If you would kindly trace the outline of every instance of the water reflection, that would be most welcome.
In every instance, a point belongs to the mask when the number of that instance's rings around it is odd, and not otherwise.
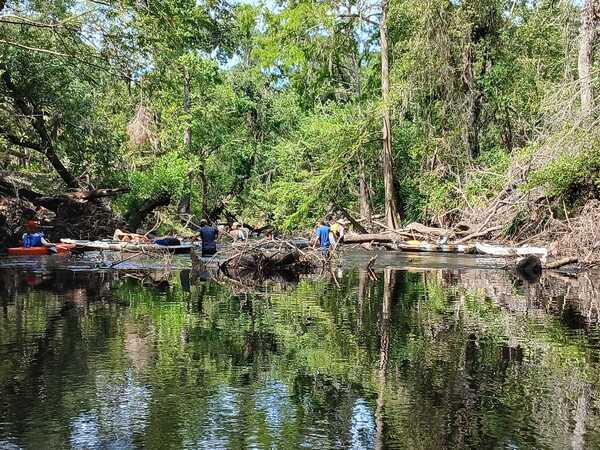
[[[410,272],[387,268],[375,274],[363,271],[301,279],[299,283],[269,282],[254,290],[190,279],[190,273],[166,274],[50,271],[34,273],[0,270],[0,448],[425,448],[595,448],[599,447],[599,343],[597,281],[589,275],[575,279],[545,275],[534,285],[513,278],[506,272],[483,270],[437,270]]]

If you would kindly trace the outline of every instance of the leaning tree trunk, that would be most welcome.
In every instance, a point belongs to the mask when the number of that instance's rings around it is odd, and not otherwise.
[[[393,178],[393,167],[392,144],[390,108],[389,65],[389,41],[387,31],[387,22],[388,0],[382,0],[382,16],[380,24],[381,67],[382,87],[383,117],[383,152],[382,156],[385,197],[384,195],[385,217],[386,225],[390,228],[395,229],[399,227],[398,216],[395,199],[395,192]]]
[[[157,208],[160,207],[169,205],[171,199],[171,195],[167,193],[161,193],[155,197],[145,200],[139,208],[135,208],[130,210],[127,215],[127,220],[130,231],[136,231],[142,224],[145,218],[153,211]]]
[[[64,165],[56,153],[53,140],[50,133],[47,128],[42,109],[28,96],[27,92],[21,90],[14,82],[9,70],[5,64],[0,64],[0,69],[2,73],[1,77],[9,95],[12,99],[16,108],[28,121],[38,137],[38,142],[31,142],[23,140],[5,130],[4,136],[11,144],[34,150],[44,155],[69,188],[78,188],[79,185],[76,179],[68,170]]]
[[[584,0],[581,16],[581,22],[580,43],[578,59],[578,70],[581,94],[581,111],[584,119],[590,119],[593,114],[594,103],[593,84],[593,52],[594,46],[598,33],[598,27],[600,12],[600,5],[598,0]]]
[[[372,219],[371,210],[369,202],[369,190],[365,172],[365,165],[363,156],[359,154],[358,161],[358,171],[359,185],[360,207],[360,213],[361,217],[365,219],[366,228],[370,229],[372,226]]]

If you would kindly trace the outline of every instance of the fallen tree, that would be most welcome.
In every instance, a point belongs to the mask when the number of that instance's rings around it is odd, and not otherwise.
[[[161,193],[154,197],[147,199],[140,205],[132,208],[127,212],[126,217],[128,228],[132,231],[137,230],[142,224],[145,218],[156,209],[160,207],[168,206],[171,201],[171,195],[168,193]]]
[[[301,249],[285,240],[269,240],[265,239],[251,244],[247,243],[231,246],[225,254],[226,259],[218,266],[225,275],[235,279],[251,274],[256,278],[269,278],[272,274],[284,271],[296,273],[304,273],[311,272],[327,264],[327,259],[323,256],[320,249],[309,248]]]
[[[23,219],[25,211],[37,210],[38,219],[42,219],[46,236],[51,240],[56,241],[64,237],[70,237],[82,239],[94,239],[112,236],[116,228],[121,228],[126,225],[124,219],[113,212],[104,199],[128,192],[128,188],[81,190],[53,195],[46,195],[22,186],[15,182],[5,179],[0,179],[0,196],[3,200],[5,205],[0,213],[4,216],[4,220],[9,233],[3,238],[13,246],[19,240],[23,231]]]

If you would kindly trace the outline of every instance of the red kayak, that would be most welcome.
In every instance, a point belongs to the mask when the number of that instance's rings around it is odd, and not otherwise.
[[[74,244],[57,244],[53,246],[56,251],[57,252],[53,252],[51,248],[41,246],[37,247],[18,247],[8,248],[8,254],[15,256],[30,256],[47,255],[52,253],[68,253],[77,246]]]

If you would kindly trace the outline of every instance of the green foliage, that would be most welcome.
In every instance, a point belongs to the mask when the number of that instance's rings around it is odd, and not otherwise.
[[[150,198],[154,198],[161,194],[169,194],[174,198],[179,198],[188,188],[188,173],[194,169],[193,163],[187,158],[175,152],[171,152],[163,155],[155,160],[153,165],[143,170],[136,170],[126,174],[127,180],[127,184],[131,187],[131,191],[120,199],[118,203],[124,211],[139,204],[144,200]]]
[[[584,185],[591,185],[596,187],[600,187],[600,158],[597,151],[586,151],[576,155],[568,154],[564,154],[550,162],[547,166],[531,173],[524,188],[527,189],[540,186],[545,188],[549,196],[559,196]]]
[[[230,4],[220,1],[107,2],[82,15],[87,2],[54,0],[50,2],[7,2],[8,7],[19,6],[18,24],[0,23],[1,38],[13,44],[0,47],[0,59],[30,103],[38,105],[60,161],[77,177],[84,175],[92,186],[129,185],[132,192],[115,203],[122,210],[161,193],[170,193],[173,203],[190,195],[192,214],[206,214],[225,200],[231,213],[256,225],[268,221],[288,231],[309,227],[336,203],[355,211],[359,209],[359,162],[363,163],[373,211],[381,212],[385,195],[381,171],[381,91],[378,18],[374,5],[307,0],[267,5]],[[463,2],[396,0],[390,2],[391,102],[396,195],[404,221],[440,222],[455,208],[484,205],[507,185],[511,166],[519,165],[524,150],[536,152],[540,129],[546,126],[549,94],[564,87],[576,70],[575,58],[578,6],[565,3],[482,0]],[[563,193],[583,182],[597,182],[595,152],[588,149],[572,159],[565,156],[531,174],[528,186],[544,186],[553,194]],[[1,83],[0,145],[14,152],[24,149],[17,141],[40,142],[30,119],[22,117],[14,96]],[[17,156],[0,159],[1,168],[42,175],[34,181],[41,190],[56,185],[56,174],[45,154],[25,147],[25,166]],[[146,137],[139,144],[130,139],[132,122]],[[146,114],[142,124],[134,120],[141,106]],[[28,26],[30,20],[53,26]],[[190,133],[191,143],[184,143],[184,133]]]

